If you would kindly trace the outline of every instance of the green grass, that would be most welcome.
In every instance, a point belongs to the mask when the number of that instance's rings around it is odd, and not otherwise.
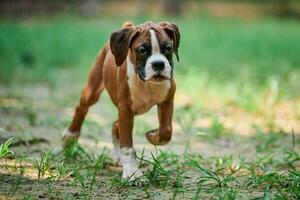
[[[40,159],[36,158],[29,158],[28,161],[36,170],[37,171],[37,175],[38,181],[41,178],[43,178],[45,174],[49,169],[50,167],[50,162],[49,164],[51,153],[51,151],[49,151],[42,154]]]
[[[49,151],[42,154],[41,160],[26,159],[35,166],[38,165],[38,173],[40,177],[36,183],[31,183],[31,185],[37,184],[41,187],[47,188],[43,193],[44,198],[72,198],[76,197],[89,199],[94,196],[103,197],[105,195],[98,192],[99,188],[104,187],[107,192],[114,193],[114,197],[119,193],[121,197],[130,199],[143,196],[145,198],[156,198],[160,196],[154,191],[169,191],[168,196],[169,199],[199,199],[211,197],[218,199],[299,199],[300,173],[295,169],[282,170],[282,166],[290,156],[290,154],[296,154],[297,159],[293,163],[300,162],[299,153],[290,149],[288,154],[283,154],[272,157],[265,157],[259,158],[255,161],[247,161],[240,159],[238,164],[232,156],[218,157],[200,157],[194,154],[179,155],[172,152],[164,151],[158,151],[150,156],[144,156],[143,153],[138,155],[138,159],[141,167],[150,184],[139,187],[133,186],[128,180],[122,180],[120,174],[112,175],[109,169],[112,163],[105,148],[99,155],[88,151],[84,151],[82,146],[78,143],[74,143],[62,152],[54,155]],[[13,194],[23,190],[21,183],[27,185],[29,180],[25,180],[23,176],[17,176],[18,172],[13,175],[17,177],[8,180],[8,184],[15,185],[6,192],[8,197]],[[84,157],[72,157],[75,155],[79,155],[84,152]],[[48,170],[47,177],[43,177],[45,170]],[[70,191],[64,194],[60,193],[61,190]],[[77,154],[72,154],[66,153],[71,150]],[[21,162],[18,167],[23,167]],[[17,157],[16,162],[21,158]],[[48,167],[39,167],[43,165]],[[2,174],[1,179],[4,178]]]
[[[0,144],[0,159],[7,157],[11,155],[14,155],[14,152],[9,148],[12,143],[14,139],[15,138],[11,138],[9,139],[2,144]]]

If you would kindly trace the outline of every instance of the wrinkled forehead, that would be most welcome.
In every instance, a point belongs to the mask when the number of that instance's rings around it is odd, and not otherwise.
[[[162,27],[154,23],[147,23],[145,24],[144,24],[137,26],[137,28],[140,33],[132,45],[134,46],[138,46],[141,45],[146,42],[150,44],[151,44],[151,31],[153,35],[154,32],[157,39],[158,43],[167,42],[171,42],[171,40]],[[149,30],[154,30],[152,31]]]

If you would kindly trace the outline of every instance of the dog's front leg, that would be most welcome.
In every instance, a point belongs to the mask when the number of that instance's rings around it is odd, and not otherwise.
[[[142,176],[143,175],[139,168],[137,164],[135,151],[133,147],[133,143],[132,136],[133,125],[134,115],[130,108],[130,105],[126,105],[122,106],[122,105],[118,107],[119,117],[119,129],[120,155],[120,159],[123,169],[122,179],[123,178],[128,179],[132,181],[137,179]],[[138,184],[141,183],[139,182],[141,181],[137,180]]]
[[[158,129],[152,130],[146,133],[146,137],[149,142],[154,145],[163,145],[167,143],[171,140],[172,134],[172,126],[173,106],[173,98],[171,98],[171,99],[167,101],[157,105],[158,109],[159,127]]]

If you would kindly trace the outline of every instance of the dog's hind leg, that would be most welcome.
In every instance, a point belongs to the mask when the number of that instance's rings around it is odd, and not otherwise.
[[[80,135],[81,127],[88,111],[89,107],[97,102],[101,93],[104,89],[104,85],[103,81],[102,72],[103,64],[106,52],[106,49],[104,48],[97,57],[93,67],[91,71],[87,82],[81,94],[80,101],[76,108],[74,116],[72,121],[68,129],[63,134],[63,139],[64,143],[66,143],[72,140],[77,140]]]

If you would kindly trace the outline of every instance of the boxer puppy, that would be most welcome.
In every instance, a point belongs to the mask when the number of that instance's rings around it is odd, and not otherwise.
[[[151,22],[135,26],[130,22],[125,22],[122,27],[111,34],[110,41],[104,47],[97,56],[87,82],[82,92],[79,104],[76,108],[73,119],[67,131],[64,132],[63,139],[65,144],[79,137],[82,124],[90,106],[97,102],[102,91],[106,89],[113,103],[118,108],[118,119],[113,123],[112,132],[112,138],[114,146],[114,161],[122,165],[123,169],[122,177],[131,180],[135,180],[142,176],[142,173],[138,167],[133,146],[132,132],[134,121],[134,116],[142,114],[146,112],[156,104],[158,111],[159,128],[146,133],[146,137],[149,142],[154,145],[164,145],[170,141],[172,134],[172,126],[173,104],[175,89],[175,81],[173,77],[174,64],[172,58],[174,53],[179,62],[178,50],[180,39],[180,35],[177,25],[166,22],[162,22],[158,24]]]

